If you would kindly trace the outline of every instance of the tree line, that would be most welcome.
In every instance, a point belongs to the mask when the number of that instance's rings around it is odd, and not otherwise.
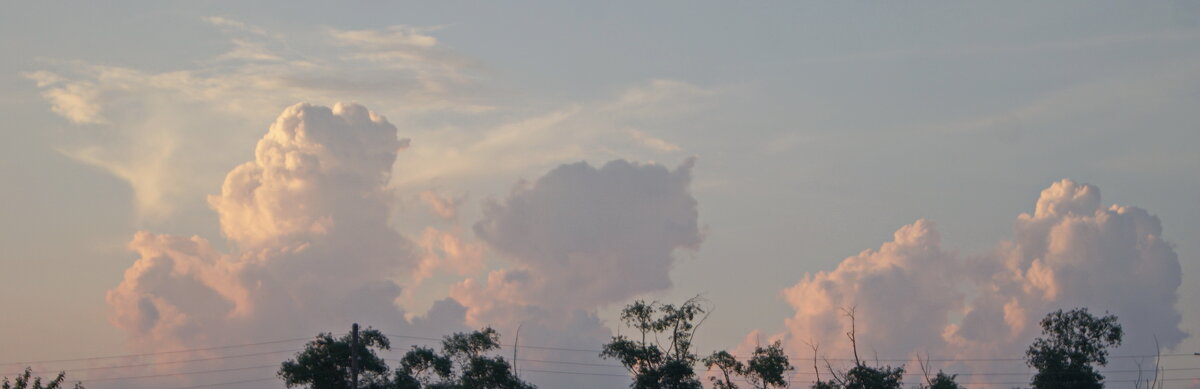
[[[360,332],[356,324],[353,333],[336,337],[330,333],[320,333],[292,358],[282,363],[277,375],[288,388],[328,389],[537,389],[517,376],[510,362],[494,352],[500,349],[500,334],[492,328],[444,336],[439,349],[414,344],[399,361],[399,366],[393,370],[375,351],[391,350],[391,343],[383,333],[370,327]],[[617,335],[604,345],[598,356],[619,362],[631,375],[630,389],[702,389],[703,383],[695,367],[703,365],[707,370],[709,383],[713,389],[740,389],[743,384],[754,389],[791,388],[790,374],[796,369],[779,341],[756,347],[749,355],[741,358],[721,349],[701,358],[692,341],[709,312],[697,296],[679,305],[638,300],[624,307],[619,317],[623,325],[634,330],[633,335]],[[1104,377],[1096,368],[1108,364],[1108,349],[1120,345],[1124,332],[1114,315],[1093,316],[1086,308],[1051,312],[1039,322],[1043,332],[1026,350],[1026,364],[1037,371],[1029,383],[1033,389],[1103,389]],[[853,367],[836,370],[826,361],[823,379],[817,356],[818,347],[812,344],[815,379],[811,389],[902,389],[906,367],[865,363],[858,355],[853,308],[844,310],[851,324],[847,335],[854,354]],[[0,389],[64,389],[65,372],[45,382],[27,369],[11,381],[6,376],[0,383]],[[928,365],[919,359],[923,376],[919,389],[961,389],[956,376],[939,371],[931,377]],[[1137,386],[1153,389],[1160,383],[1150,378]],[[78,381],[73,388],[85,389]]]

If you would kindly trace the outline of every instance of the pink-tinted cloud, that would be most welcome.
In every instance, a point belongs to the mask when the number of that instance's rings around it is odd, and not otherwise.
[[[234,246],[234,252],[226,254],[202,237],[189,238],[146,232],[138,233],[129,246],[141,257],[126,271],[124,280],[107,294],[113,323],[127,333],[132,345],[139,350],[156,350],[258,341],[286,336],[303,336],[344,328],[353,320],[393,328],[409,326],[393,302],[402,292],[393,280],[416,269],[420,259],[413,244],[388,226],[390,195],[385,187],[397,151],[405,145],[390,123],[361,106],[339,104],[331,108],[300,104],[287,108],[258,143],[254,160],[230,171],[220,194],[209,197],[225,235]],[[452,316],[455,309],[442,307],[440,316]],[[434,328],[461,323],[461,309],[457,319]]]
[[[825,357],[842,358],[852,355],[845,333],[850,325],[843,308],[856,307],[858,351],[868,361],[876,354],[903,361],[916,368],[914,357],[923,352],[946,358],[1020,358],[1029,342],[1041,332],[1036,322],[1049,311],[1085,306],[1098,313],[1108,311],[1118,316],[1126,331],[1124,354],[1154,354],[1154,337],[1167,349],[1178,345],[1186,335],[1178,328],[1182,318],[1176,307],[1180,282],[1180,263],[1171,245],[1163,240],[1159,219],[1140,208],[1120,206],[1102,207],[1098,188],[1062,179],[1042,192],[1033,214],[1018,215],[1012,240],[1000,242],[994,250],[975,256],[961,256],[943,249],[934,225],[924,219],[899,229],[890,243],[845,259],[835,270],[808,275],[783,293],[796,312],[786,323],[791,354],[810,356],[809,342],[819,343]],[[951,364],[959,371],[1020,370],[1020,365],[984,362]],[[973,376],[971,381],[984,382],[1013,378]],[[1130,361],[1115,361],[1117,367]]]

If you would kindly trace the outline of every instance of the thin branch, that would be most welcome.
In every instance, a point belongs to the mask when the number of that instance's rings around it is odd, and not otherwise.
[[[856,331],[856,320],[855,316],[856,306],[852,306],[848,308],[843,307],[842,310],[845,315],[850,319],[851,325],[850,331],[846,333],[852,345],[853,352],[856,365],[861,366],[862,364],[857,352]]]

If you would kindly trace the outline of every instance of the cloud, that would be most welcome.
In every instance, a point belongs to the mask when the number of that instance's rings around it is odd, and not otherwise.
[[[334,233],[339,226],[364,227],[379,230],[387,229],[387,197],[391,194],[383,189],[390,176],[396,153],[406,144],[396,137],[396,129],[382,117],[357,105],[336,105],[331,109],[301,104],[286,108],[255,148],[255,160],[236,167],[227,176],[220,195],[209,196],[209,203],[218,214],[224,235],[243,249],[288,246],[294,241],[307,242],[314,238]]]
[[[1056,309],[1083,306],[1098,311],[1109,311],[1121,318],[1127,334],[1126,348],[1139,353],[1155,350],[1152,344],[1154,336],[1167,348],[1174,347],[1187,336],[1179,328],[1181,317],[1175,306],[1181,281],[1179,258],[1171,245],[1163,239],[1161,221],[1141,208],[1116,205],[1103,208],[1097,187],[1061,180],[1042,192],[1033,214],[1021,214],[1017,219],[1014,239],[1000,244],[996,250],[969,264],[978,278],[986,277],[990,288],[981,288],[972,310],[963,319],[961,327],[951,333],[950,340],[964,344],[984,342],[982,331],[972,331],[996,317],[1008,317],[1010,333],[1029,335],[1038,330],[1033,323],[1046,313]]]
[[[483,66],[451,51],[436,36],[437,27],[391,26],[378,29],[315,28],[284,34],[225,17],[215,16],[202,19],[228,38],[228,48],[192,65],[167,71],[47,59],[45,68],[27,73],[55,113],[87,128],[59,139],[58,151],[79,161],[97,167],[130,184],[140,223],[158,223],[183,207],[194,211],[205,203],[200,193],[211,193],[211,183],[219,181],[232,165],[245,159],[239,146],[256,139],[262,112],[276,112],[298,100],[315,102],[362,101],[405,121],[411,134],[422,139],[422,147],[400,156],[399,164],[413,167],[409,174],[395,176],[392,186],[416,191],[488,177],[529,174],[555,166],[565,160],[585,158],[652,160],[685,147],[665,141],[662,121],[704,107],[718,91],[676,80],[658,79],[631,85],[608,98],[533,108],[508,96],[493,96],[478,76]]]
[[[662,139],[651,136],[639,130],[630,128],[626,131],[632,139],[645,147],[662,152],[673,152],[678,151],[682,148],[678,146]]]
[[[413,28],[348,31],[317,29],[284,35],[220,16],[203,19],[228,37],[230,49],[189,67],[165,71],[47,59],[45,68],[24,74],[37,85],[52,111],[73,123],[87,128],[61,140],[58,149],[74,159],[100,168],[129,183],[135,192],[136,207],[142,220],[159,221],[172,213],[181,203],[202,204],[202,199],[193,196],[210,191],[209,185],[245,156],[228,151],[255,139],[262,112],[277,112],[298,100],[319,102],[368,101],[395,114],[414,115],[437,112],[471,113],[491,109],[475,102],[468,91],[476,87],[470,73],[476,66],[440,49],[432,36]],[[345,44],[346,39],[377,40],[404,35],[414,42],[408,55],[377,56],[381,53],[395,53],[399,48],[382,44]]]
[[[676,260],[676,251],[696,251],[703,239],[699,228],[697,203],[690,193],[693,159],[672,170],[659,165],[614,160],[597,169],[584,162],[559,166],[531,183],[520,182],[505,199],[486,202],[482,219],[474,225],[475,235],[509,262],[510,266],[489,272],[484,278],[469,278],[453,286],[449,294],[465,308],[469,325],[493,325],[506,334],[514,334],[520,327],[522,343],[591,350],[610,339],[612,332],[597,316],[598,309],[649,292],[661,291],[671,287],[670,271]],[[588,377],[584,385],[577,376],[533,375],[534,382],[545,387],[614,387],[628,384],[627,377]],[[599,359],[596,351],[581,352],[521,348],[523,358],[573,363],[598,364],[610,363]],[[557,366],[522,361],[526,369],[556,370]],[[624,373],[618,368],[612,374]]]
[[[396,25],[380,30],[348,30],[330,29],[330,33],[339,43],[344,45],[375,49],[389,49],[415,47],[426,48],[436,46],[437,38],[424,34],[428,29],[417,28],[408,26]]]
[[[463,237],[463,233],[457,226],[450,231],[427,227],[420,236],[417,243],[423,254],[419,265],[416,271],[411,274],[414,284],[430,277],[438,270],[443,269],[449,270],[459,275],[467,275],[482,269],[484,265],[484,252],[485,248],[482,243],[469,240]]]
[[[37,87],[44,89],[41,94],[44,99],[51,104],[51,110],[76,124],[106,124],[107,120],[101,115],[100,90],[93,82],[77,82],[69,83],[56,73],[42,70],[33,72],[23,73],[26,78],[34,81]]]
[[[431,190],[427,190],[420,193],[420,199],[429,206],[430,210],[436,215],[445,220],[450,221],[456,220],[458,216],[458,209],[466,199],[465,195],[463,196],[450,198]]]
[[[1025,347],[1041,332],[1036,322],[1049,311],[1082,307],[1117,315],[1126,331],[1124,354],[1153,354],[1155,337],[1168,349],[1178,345],[1186,335],[1179,328],[1181,317],[1175,306],[1181,281],[1179,260],[1171,245],[1163,240],[1159,219],[1140,208],[1115,205],[1102,207],[1098,188],[1062,179],[1042,192],[1033,213],[1018,215],[1012,240],[1000,242],[995,249],[975,256],[962,256],[943,249],[934,224],[923,219],[899,229],[890,242],[843,260],[835,270],[808,274],[798,283],[783,292],[796,314],[786,321],[791,355],[811,355],[806,342],[819,343],[822,354],[834,358],[849,357],[851,349],[844,334],[849,325],[843,308],[855,307],[859,352],[870,361],[870,350],[888,358],[899,358],[914,366],[916,354],[928,352],[946,358],[1009,358],[1022,355]],[[959,362],[951,370],[990,371],[1015,367]],[[972,376],[972,381],[997,381],[986,376]],[[1115,361],[1117,367],[1130,361]]]
[[[418,247],[388,226],[391,197],[386,185],[396,153],[403,145],[391,123],[361,106],[342,104],[329,108],[298,103],[284,110],[256,146],[255,159],[235,168],[228,174],[221,194],[209,197],[226,237],[235,249],[227,254],[204,238],[139,232],[128,246],[140,256],[125,273],[122,282],[107,294],[113,324],[125,332],[133,349],[149,351],[256,342],[346,328],[352,320],[389,328],[439,333],[446,328],[460,328],[465,310],[453,300],[438,303],[427,317],[408,322],[394,303],[402,289],[394,280],[413,272],[421,262]]]
[[[584,162],[559,166],[531,184],[519,184],[505,200],[486,203],[483,218],[473,226],[477,236],[514,263],[516,269],[493,272],[487,283],[499,295],[523,302],[549,306],[596,307],[625,300],[641,293],[668,289],[671,284],[669,272],[675,261],[675,250],[696,250],[703,239],[699,229],[697,204],[689,189],[693,159],[673,170],[657,165],[614,160],[597,169]],[[475,284],[464,284],[462,291],[472,290]]]
[[[960,309],[964,295],[955,289],[954,269],[960,267],[955,256],[941,247],[940,238],[932,222],[921,220],[897,230],[891,242],[884,243],[878,250],[868,250],[842,261],[835,270],[806,275],[798,284],[784,290],[784,296],[797,313],[785,322],[795,342],[819,343],[822,350],[838,356],[851,355],[850,349],[841,339],[845,335],[843,309],[854,308],[859,345],[867,345],[884,355],[905,355],[910,351],[941,342],[941,333],[950,320],[949,313]]]
[[[430,184],[484,179],[495,176],[533,174],[552,168],[565,160],[580,159],[610,159],[653,160],[661,158],[664,153],[675,153],[685,148],[662,139],[661,128],[663,121],[705,107],[719,92],[677,80],[652,80],[629,86],[612,97],[584,102],[564,104],[557,108],[534,114],[508,115],[498,118],[500,124],[486,128],[446,126],[432,129],[413,135],[422,139],[422,148],[400,157],[402,163],[420,167],[417,173],[395,178],[393,186],[409,188],[425,188]]]

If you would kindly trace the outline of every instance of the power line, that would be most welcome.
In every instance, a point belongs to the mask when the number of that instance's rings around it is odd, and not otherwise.
[[[256,382],[271,380],[275,380],[277,377],[271,377],[267,378],[264,378],[236,381],[219,383],[190,386],[173,388],[174,389],[190,389],[212,387],[230,385],[245,383]]]
[[[64,369],[41,371],[35,371],[31,374],[52,374],[63,371],[68,372],[73,372],[128,368],[187,363],[207,361],[228,359],[286,353],[303,351],[300,349],[291,349],[287,350],[282,350],[245,354],[232,355],[184,360],[155,362],[126,365],[116,365],[69,369]],[[23,370],[22,372],[5,373],[4,376],[24,374]]]
[[[25,365],[51,363],[76,362],[120,358],[125,358],[172,354],[226,349],[292,342],[313,339],[310,337],[295,338],[253,343],[238,344],[204,348],[186,349],[147,353],[116,355],[89,357],[81,358],[63,359],[32,361],[8,362],[0,363],[0,366],[15,365]]]
[[[602,352],[601,349],[583,348],[560,347],[540,346],[521,345],[521,348],[546,349],[552,349],[552,351],[586,352],[587,353],[598,353]],[[443,340],[438,337],[416,336],[403,335],[385,334],[385,336],[396,337],[401,337],[401,339],[414,339],[438,342]],[[500,346],[507,347],[515,347],[510,343],[500,343]]]
[[[596,376],[619,377],[629,378],[629,375],[625,374],[594,373],[582,372],[557,371],[551,370],[523,369],[520,371],[525,372],[550,373],[558,374],[581,375]]]
[[[273,365],[266,365],[208,370],[158,374],[152,375],[113,377],[89,379],[77,379],[77,381],[86,382],[115,381],[113,380],[125,380],[179,376],[225,372],[238,371],[278,367],[279,365],[271,364]]]

